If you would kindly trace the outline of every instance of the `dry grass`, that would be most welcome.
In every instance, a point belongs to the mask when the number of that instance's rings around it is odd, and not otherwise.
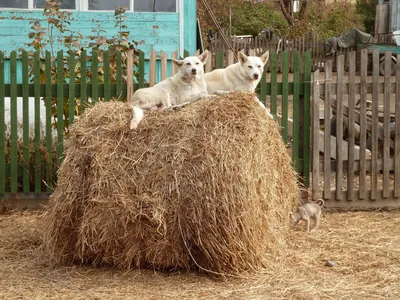
[[[58,186],[50,198],[44,247],[45,255],[50,256],[57,263],[77,263],[115,266],[126,269],[133,267],[152,268],[167,270],[174,269],[199,270],[215,274],[233,275],[262,268],[273,259],[273,254],[282,250],[285,246],[287,236],[288,212],[299,201],[299,192],[294,171],[275,122],[268,118],[250,93],[232,93],[193,103],[177,111],[167,110],[151,112],[145,118],[137,130],[129,130],[128,126],[131,116],[131,108],[126,103],[116,102],[100,103],[89,109],[72,126],[65,153],[65,159],[59,173]]]
[[[0,216],[0,299],[7,299],[400,299],[400,286],[397,281],[400,270],[400,211],[395,211],[324,213],[319,231],[307,235],[302,231],[290,231],[288,247],[263,271],[241,278],[228,278],[224,280],[216,280],[194,273],[177,272],[165,273],[147,270],[134,270],[127,272],[108,268],[82,267],[49,267],[47,259],[39,260],[39,246],[41,242],[41,212],[16,212],[12,214]],[[324,266],[329,258],[338,264],[331,268]]]

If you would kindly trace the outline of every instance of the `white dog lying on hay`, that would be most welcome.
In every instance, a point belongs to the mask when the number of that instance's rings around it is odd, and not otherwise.
[[[185,103],[194,101],[208,96],[206,85],[204,78],[204,69],[203,67],[208,58],[208,50],[197,56],[191,56],[181,60],[172,59],[173,63],[179,68],[179,72],[173,76],[160,82],[152,87],[139,89],[133,94],[131,105],[133,109],[133,115],[130,126],[131,129],[136,129],[143,118],[144,114],[143,109],[152,109],[167,108],[173,106],[181,105]]]
[[[217,69],[204,75],[207,86],[207,90],[209,94],[237,91],[246,91],[254,93],[256,88],[260,81],[263,73],[264,67],[268,60],[269,56],[269,51],[267,51],[259,57],[255,56],[247,56],[241,52],[238,53],[238,62],[223,69]],[[268,116],[273,117],[266,109],[262,102],[255,96],[255,100],[267,111]]]

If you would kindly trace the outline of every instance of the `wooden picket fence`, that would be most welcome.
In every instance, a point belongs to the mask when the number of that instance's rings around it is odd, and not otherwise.
[[[158,81],[172,75],[177,71],[171,63],[171,57],[177,57],[177,52],[168,57],[165,53],[151,53],[147,60],[141,52],[138,57],[128,53],[127,70],[133,70],[133,61],[138,60],[137,76],[133,79],[133,72],[123,72],[121,53],[117,54],[117,62],[115,71],[109,69],[110,61],[108,50],[102,57],[96,52],[91,53],[90,62],[84,51],[79,59],[73,55],[67,56],[61,51],[57,53],[56,59],[52,58],[48,51],[43,58],[36,51],[31,64],[29,54],[24,51],[19,56],[15,50],[8,59],[0,51],[0,125],[7,130],[0,131],[0,198],[7,199],[16,197],[21,201],[25,198],[24,206],[35,206],[36,200],[47,198],[56,185],[56,172],[63,160],[64,142],[68,134],[67,128],[74,122],[74,117],[83,113],[86,107],[101,100],[106,101],[115,98],[124,101],[135,89],[153,85]],[[270,71],[264,73],[257,91],[261,100],[267,105],[282,124],[282,137],[286,143],[291,144],[293,162],[296,169],[300,174],[304,174],[304,183],[308,185],[310,178],[310,145],[311,133],[310,129],[311,69],[311,51],[306,52],[303,58],[298,51],[294,53],[294,73],[289,81],[289,53],[284,51],[282,74],[278,74],[277,52],[272,51],[268,62]],[[211,72],[213,63],[218,67],[233,63],[232,52],[211,57],[205,69]],[[41,102],[45,102],[45,128],[41,123],[40,108]],[[64,77],[65,68],[71,72],[79,68],[78,79],[73,75],[69,78]],[[10,99],[10,111],[5,110],[5,99]],[[22,106],[22,116],[18,116],[17,107]],[[29,102],[34,102],[34,111],[29,110]],[[9,114],[10,122],[6,125],[5,114]],[[9,75],[5,72],[6,61],[9,65]],[[33,126],[29,125],[29,119],[34,117]],[[100,71],[104,73],[100,76],[92,76]],[[294,106],[289,107],[289,97]],[[145,82],[145,75],[150,79]]]
[[[356,52],[348,53],[349,71],[345,72],[344,56],[338,56],[337,73],[332,74],[332,63],[328,62],[325,66],[325,72],[322,77],[317,70],[313,75],[312,110],[312,195],[314,199],[323,198],[327,207],[336,207],[340,208],[359,207],[371,208],[384,207],[400,207],[400,55],[397,55],[397,62],[395,76],[391,76],[391,52],[385,52],[385,64],[384,75],[380,75],[379,68],[379,53],[375,50],[372,55],[372,76],[368,75],[367,67],[369,59],[367,49],[362,49],[360,56],[360,73],[356,72]]]
[[[345,66],[347,70],[349,61],[347,61],[348,53],[354,51],[356,48],[339,48],[335,54],[327,56],[325,55],[324,44],[324,39],[314,32],[310,32],[302,36],[294,39],[286,36],[279,36],[273,35],[272,38],[268,38],[264,33],[257,36],[240,39],[233,36],[231,39],[232,46],[237,51],[242,51],[247,55],[252,52],[259,56],[267,50],[278,50],[278,71],[281,72],[283,67],[281,56],[281,52],[289,51],[289,71],[293,73],[294,63],[294,50],[300,51],[300,55],[304,55],[305,51],[311,50],[312,56],[312,71],[318,70],[323,71],[325,62],[330,61],[333,65],[333,69],[336,70],[336,62],[338,56],[344,55],[345,59]],[[225,53],[228,50],[217,32],[209,42],[208,45],[209,50],[214,53],[221,51]]]

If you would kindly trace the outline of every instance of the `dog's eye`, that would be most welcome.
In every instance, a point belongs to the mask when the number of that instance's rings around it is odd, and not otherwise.
[[[199,65],[199,62],[197,62],[196,65]]]
[[[248,66],[248,68],[252,69],[253,67],[252,66]]]
[[[192,64],[189,62],[187,63],[185,64],[189,66]]]
[[[258,65],[258,68],[261,68],[261,65]]]

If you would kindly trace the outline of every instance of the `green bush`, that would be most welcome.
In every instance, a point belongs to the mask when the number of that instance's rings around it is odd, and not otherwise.
[[[375,0],[357,0],[356,3],[356,10],[357,12],[361,17],[365,32],[372,34],[374,33],[375,20],[376,12],[376,7],[379,1]]]
[[[272,10],[267,5],[259,4],[243,3],[239,5],[235,4],[232,8],[233,13],[232,20],[232,34],[239,35],[243,35],[247,34],[255,36],[259,34],[263,30],[268,27],[274,30],[275,34],[280,35],[285,32],[288,27],[287,23],[280,11]],[[228,26],[224,26],[225,28],[229,27],[229,23]]]

